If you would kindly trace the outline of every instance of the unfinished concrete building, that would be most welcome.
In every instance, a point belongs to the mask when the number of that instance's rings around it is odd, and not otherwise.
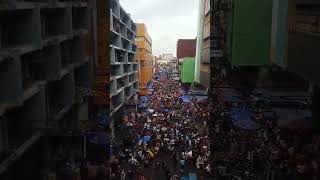
[[[126,110],[126,104],[132,102],[137,91],[139,87],[138,78],[138,63],[135,59],[135,55],[137,54],[137,46],[135,42],[137,28],[135,23],[131,19],[129,14],[121,7],[118,0],[111,0],[110,3],[110,70],[110,112],[111,120],[111,129],[112,137],[117,141],[119,137],[116,132],[120,132],[120,128],[122,121],[123,116]]]
[[[83,96],[79,89],[90,89],[92,85],[92,65],[93,53],[90,49],[92,41],[91,36],[92,1],[86,0],[1,0],[0,5],[0,79],[1,86],[0,93],[0,180],[27,179],[45,179],[49,172],[55,171],[48,161],[52,154],[56,153],[55,149],[61,147],[49,143],[54,137],[63,136],[68,132],[78,131],[79,119],[88,119],[88,98]]]

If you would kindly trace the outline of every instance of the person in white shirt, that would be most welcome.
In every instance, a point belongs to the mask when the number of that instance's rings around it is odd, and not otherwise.
[[[126,175],[124,170],[122,170],[121,175],[121,180],[125,180],[126,179]]]
[[[211,168],[209,162],[205,168],[206,171],[209,175],[211,172]]]
[[[201,160],[201,156],[198,156],[196,161],[196,165],[197,169],[200,169]]]

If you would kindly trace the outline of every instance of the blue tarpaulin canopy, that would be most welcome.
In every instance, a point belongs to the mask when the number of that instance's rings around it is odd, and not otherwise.
[[[166,113],[170,112],[170,110],[166,108],[162,110],[164,111],[162,112]]]
[[[232,114],[231,116],[234,121],[249,120],[251,120],[251,112],[249,110],[242,108],[231,108],[231,114]]]
[[[190,97],[186,95],[180,97],[184,103],[186,103],[190,102]]]
[[[147,104],[143,103],[144,104],[139,104],[138,107],[140,109],[146,109],[148,107]]]
[[[140,98],[140,102],[147,102],[149,98],[146,96],[140,96],[139,100]]]
[[[231,108],[231,117],[234,125],[242,129],[251,130],[255,130],[260,128],[259,124],[252,120],[251,116],[251,112],[249,110],[242,108]]]

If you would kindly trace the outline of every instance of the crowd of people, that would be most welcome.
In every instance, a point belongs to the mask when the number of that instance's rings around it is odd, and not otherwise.
[[[160,169],[162,173],[160,179],[177,179],[182,176],[186,175],[190,172],[197,172],[208,177],[212,175],[210,159],[209,139],[207,135],[207,122],[209,119],[209,111],[205,102],[199,101],[195,98],[183,99],[180,97],[189,95],[188,89],[182,87],[180,83],[169,79],[166,72],[154,80],[153,93],[148,99],[147,104],[147,108],[134,112],[129,113],[124,122],[126,126],[123,150],[118,153],[117,160],[119,166],[111,168],[111,175],[114,179],[121,178],[119,179],[133,178],[132,174],[146,177],[155,176],[157,172],[153,173],[146,171],[147,168],[156,169]]]
[[[269,108],[267,104],[254,102],[248,98],[240,103],[226,103],[221,97],[222,92],[218,89],[212,94],[210,103],[198,101],[195,97],[185,101],[182,97],[190,95],[188,89],[183,87],[180,83],[172,80],[164,73],[154,80],[153,92],[146,101],[147,105],[141,110],[129,113],[124,119],[125,127],[123,131],[125,135],[123,148],[111,158],[109,163],[110,169],[110,177],[114,179],[159,179],[179,179],[191,172],[196,173],[199,179],[264,179],[268,180],[285,179],[308,179],[313,180],[320,179],[319,167],[320,137],[310,133],[301,133],[280,128],[277,117],[267,118],[263,116],[263,112]],[[242,129],[233,125],[230,109],[239,106],[249,109],[253,114],[254,121],[259,125],[259,129],[249,130]]]
[[[299,130],[291,131],[285,128],[278,127],[278,117],[269,118],[263,117],[263,112],[269,109],[268,104],[263,103],[259,104],[248,99],[241,104],[237,103],[229,104],[224,102],[220,97],[222,92],[217,90],[213,99],[213,105],[214,109],[211,110],[211,116],[213,117],[209,123],[210,128],[215,130],[210,132],[209,136],[213,144],[213,154],[215,155],[213,158],[217,167],[218,175],[226,177],[231,177],[237,179],[265,179],[269,180],[282,179],[320,179],[319,168],[319,157],[320,140],[318,135],[313,135],[309,132],[299,133]],[[260,128],[252,131],[240,129],[234,126],[230,125],[231,118],[228,112],[229,107],[240,106],[250,109],[253,115],[254,120],[258,123]]]

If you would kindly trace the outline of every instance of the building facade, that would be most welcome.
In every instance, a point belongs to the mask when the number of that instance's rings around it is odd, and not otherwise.
[[[177,59],[181,59],[187,57],[195,57],[196,53],[196,39],[179,39],[177,42]]]
[[[137,29],[136,25],[133,21],[130,16],[121,6],[117,0],[110,0],[110,43],[109,48],[110,56],[105,56],[105,49],[108,45],[104,46],[102,42],[99,55],[102,57],[98,66],[101,71],[97,71],[97,81],[101,78],[103,84],[107,83],[110,91],[110,102],[104,100],[98,101],[100,106],[102,109],[109,106],[111,121],[110,126],[113,142],[117,142],[121,141],[121,134],[122,120],[126,111],[126,105],[127,105],[133,102],[137,91],[139,87],[138,76],[138,71],[139,65],[135,58],[137,54],[137,46],[135,41]],[[105,72],[106,68],[110,70],[110,80],[108,75],[100,72]],[[101,42],[107,37],[102,33],[101,34]],[[106,27],[102,27],[98,32],[99,32],[103,32]]]
[[[140,82],[139,93],[141,95],[147,95],[147,84],[152,80],[153,74],[153,65],[152,46],[152,40],[149,35],[147,29],[146,25],[142,23],[138,23],[136,24],[137,28],[137,32],[136,43],[138,47],[138,56],[135,58],[140,62],[139,81]]]
[[[286,72],[294,73],[301,77],[307,82],[312,104],[313,126],[318,130],[320,130],[320,123],[319,119],[320,115],[319,111],[320,105],[320,92],[319,88],[320,82],[320,77],[318,69],[320,65],[318,59],[320,58],[319,51],[319,45],[320,41],[319,37],[320,31],[320,17],[318,8],[313,8],[319,6],[320,2],[316,1],[308,0],[303,1],[299,0],[273,0],[273,9],[271,39],[271,51],[270,51],[272,63],[281,69],[288,71]]]
[[[61,152],[69,152],[72,148],[83,157],[83,136],[80,127],[80,121],[89,119],[88,115],[89,97],[84,93],[91,89],[93,76],[93,63],[95,59],[94,49],[93,12],[96,4],[92,1],[62,1],[58,0],[48,1],[10,1],[0,1],[0,27],[1,31],[0,54],[0,80],[1,84],[0,103],[0,180],[27,179],[47,179],[50,172],[55,173],[56,155]]]
[[[258,1],[246,0],[239,1],[231,0],[222,1],[214,0],[210,10],[216,12],[211,15],[211,29],[210,33],[211,45],[210,61],[211,65],[210,78],[212,93],[213,95],[218,88],[236,88],[247,94],[251,93],[258,89],[282,98],[287,97],[300,98],[302,103],[307,104],[312,107],[312,112],[313,126],[320,130],[319,115],[319,78],[317,68],[319,64],[317,60],[319,56],[318,50],[319,20],[317,6],[320,4],[314,1],[284,0],[275,0],[271,1],[267,0]]]
[[[201,0],[199,4],[199,12],[198,25],[197,42],[196,51],[195,72],[195,81],[203,86],[210,89],[210,40],[211,10],[211,0]]]

